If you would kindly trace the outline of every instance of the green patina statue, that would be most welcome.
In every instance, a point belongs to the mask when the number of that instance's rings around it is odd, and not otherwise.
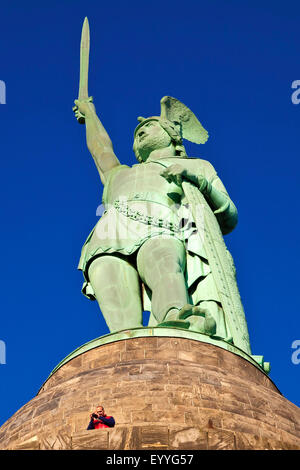
[[[177,99],[170,97],[161,98],[161,115],[147,118],[138,118],[139,124],[135,130],[133,147],[138,163],[132,166],[121,164],[114,152],[112,142],[97,115],[92,99],[88,95],[87,86],[89,43],[88,23],[86,18],[83,29],[81,47],[81,66],[79,96],[74,108],[76,119],[86,125],[87,146],[94,160],[104,187],[103,196],[104,213],[84,244],[79,264],[85,279],[82,291],[87,297],[98,302],[107,324],[111,332],[141,327],[143,310],[151,310],[149,326],[174,327],[197,332],[227,341],[251,355],[246,321],[236,282],[234,263],[222,237],[233,230],[237,223],[237,211],[217,173],[209,162],[198,158],[188,158],[183,145],[183,138],[203,145],[209,136],[192,111]]]

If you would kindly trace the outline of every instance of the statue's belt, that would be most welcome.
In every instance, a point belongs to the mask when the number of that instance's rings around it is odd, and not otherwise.
[[[136,194],[134,198],[118,199],[114,201],[113,205],[118,212],[127,217],[133,220],[140,222],[144,224],[166,229],[173,232],[177,232],[181,231],[183,227],[181,223],[178,223],[174,221],[166,220],[166,218],[162,218],[154,216],[151,216],[142,212],[141,210],[135,210],[131,207],[130,207],[129,203],[135,201],[154,202],[159,203],[163,205],[168,208],[171,216],[175,219],[175,215],[165,201],[166,200],[162,201],[162,198],[157,197],[153,197],[149,198],[142,197],[142,194]]]
[[[150,191],[146,191],[142,192],[129,192],[125,195],[119,195],[117,201],[134,202],[138,202],[138,201],[151,203],[157,203],[169,208],[172,208],[176,204],[174,200],[166,194],[162,194],[158,192]],[[180,194],[177,195],[180,197]]]

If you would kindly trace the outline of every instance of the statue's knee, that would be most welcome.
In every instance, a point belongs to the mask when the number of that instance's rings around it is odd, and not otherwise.
[[[92,261],[88,269],[88,276],[90,280],[104,276],[108,277],[111,275],[116,275],[114,274],[118,272],[118,259],[112,256],[107,256],[103,255],[96,258]]]
[[[103,269],[104,262],[102,257],[97,257],[99,258],[95,258],[90,264],[88,268],[88,276],[90,280],[95,274]]]

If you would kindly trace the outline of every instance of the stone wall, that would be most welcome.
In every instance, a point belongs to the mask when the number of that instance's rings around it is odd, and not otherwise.
[[[123,340],[94,348],[65,363],[46,381],[38,395],[16,412],[0,429],[0,449],[211,449],[300,449],[300,409],[284,398],[270,379],[261,371],[246,360],[217,346],[183,338],[146,337]],[[90,414],[98,404],[103,405],[107,414],[115,416],[116,428],[86,431]]]

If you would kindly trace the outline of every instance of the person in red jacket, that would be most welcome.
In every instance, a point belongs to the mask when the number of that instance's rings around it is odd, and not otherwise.
[[[95,411],[95,412],[90,415],[90,421],[87,430],[95,429],[104,428],[114,427],[115,423],[115,419],[111,416],[107,416],[105,413],[103,406],[98,406]]]

